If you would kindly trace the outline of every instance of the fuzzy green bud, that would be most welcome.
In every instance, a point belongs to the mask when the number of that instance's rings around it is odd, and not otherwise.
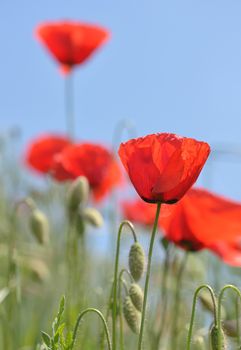
[[[49,240],[49,224],[47,218],[44,213],[37,209],[35,209],[31,212],[30,217],[30,227],[33,234],[37,240],[40,244],[44,244],[48,242]]]
[[[214,325],[213,325],[210,332],[210,336],[211,346],[212,350],[219,350],[218,337],[218,328]],[[220,337],[221,347],[222,350],[225,350],[226,348],[225,336],[223,331],[221,328],[221,333]]]
[[[126,321],[129,327],[134,333],[138,334],[140,329],[141,315],[141,313],[136,309],[131,300],[130,296],[126,296],[123,303],[123,313]]]
[[[103,224],[103,218],[99,211],[98,211],[94,208],[85,208],[82,213],[83,220],[91,225],[95,227],[101,227]]]
[[[144,297],[143,292],[141,288],[138,284],[134,283],[132,283],[129,289],[129,295],[131,299],[133,304],[137,310],[141,312],[142,311],[143,301]]]
[[[205,342],[204,337],[199,335],[199,336],[194,337],[193,344],[194,346],[192,347],[196,349],[194,350],[204,350],[206,349],[206,345]]]
[[[141,245],[137,242],[135,242],[131,247],[129,254],[129,267],[131,274],[135,281],[139,281],[141,278],[144,272],[145,266],[145,254],[143,249]]]
[[[88,181],[85,176],[80,176],[74,181],[72,183],[69,188],[67,195],[67,201],[70,212],[76,212],[80,204],[85,203],[87,202],[89,195],[89,185]]]

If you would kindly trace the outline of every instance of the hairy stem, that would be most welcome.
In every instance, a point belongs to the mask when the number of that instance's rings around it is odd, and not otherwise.
[[[110,336],[108,328],[107,323],[103,315],[98,309],[93,308],[89,308],[80,313],[80,314],[77,319],[74,330],[73,334],[72,343],[70,349],[71,350],[73,349],[76,339],[77,335],[77,330],[78,332],[79,325],[84,315],[91,312],[96,313],[100,318],[103,324],[108,346],[108,350],[112,350],[112,344],[111,346]]]
[[[122,231],[125,226],[129,227],[133,236],[135,243],[137,239],[135,232],[134,227],[131,222],[127,221],[123,221],[120,225],[118,233],[116,250],[115,261],[114,273],[113,292],[113,296],[112,317],[112,338],[113,350],[116,350],[116,325],[117,305],[117,294],[118,274],[119,257],[120,253],[120,242]]]
[[[186,350],[190,350],[191,346],[192,331],[193,331],[194,322],[196,307],[197,299],[199,294],[201,290],[206,289],[209,291],[212,299],[214,310],[214,325],[217,326],[217,308],[215,295],[213,290],[209,285],[203,284],[205,285],[202,285],[196,289],[193,299],[192,308],[191,319],[188,333],[187,344]]]
[[[152,256],[154,243],[158,225],[159,215],[160,215],[161,203],[158,203],[157,206],[156,210],[156,214],[154,223],[149,247],[148,258],[147,270],[145,283],[144,292],[144,296],[142,312],[141,324],[139,337],[138,344],[138,350],[142,350],[143,337],[144,333],[145,317],[146,312],[147,300],[149,284],[151,269]]]

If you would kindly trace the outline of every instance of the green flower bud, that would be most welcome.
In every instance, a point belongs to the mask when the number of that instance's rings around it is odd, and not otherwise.
[[[40,244],[44,244],[48,242],[49,240],[49,226],[47,218],[44,213],[37,209],[35,209],[31,212],[30,219],[30,227],[33,234],[37,240]]]
[[[129,295],[131,299],[133,304],[136,308],[137,310],[141,312],[142,310],[143,301],[144,297],[143,292],[141,288],[138,284],[134,283],[132,283],[129,290]]]
[[[194,350],[204,350],[206,349],[206,345],[205,342],[204,337],[203,337],[199,335],[199,336],[194,337],[193,344],[194,346],[192,347],[196,349]]]
[[[129,254],[129,267],[131,274],[135,281],[139,281],[142,276],[144,272],[145,266],[145,254],[143,249],[141,245],[137,242],[135,242],[131,247]]]
[[[211,329],[210,334],[211,346],[212,350],[219,350],[218,343],[218,329],[217,327],[213,325]],[[221,340],[220,338],[221,344],[221,349],[223,350],[227,349],[226,348],[225,336],[223,331],[221,328]]]
[[[101,214],[94,208],[85,208],[82,213],[83,220],[88,223],[95,227],[101,227],[103,224],[103,218]]]
[[[123,313],[126,321],[131,330],[135,333],[138,334],[140,329],[141,315],[141,314],[135,307],[132,302],[130,297],[128,296],[126,296],[124,300],[123,307]]]
[[[80,204],[85,203],[87,202],[89,195],[89,185],[88,181],[85,176],[80,176],[74,181],[72,183],[69,188],[67,195],[67,201],[70,212],[75,212],[78,208]]]

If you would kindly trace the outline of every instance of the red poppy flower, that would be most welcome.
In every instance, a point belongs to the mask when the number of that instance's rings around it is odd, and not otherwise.
[[[124,166],[137,192],[144,201],[152,203],[157,203],[159,202],[171,204],[177,202],[196,181],[207,159],[210,152],[210,148],[208,144],[204,142],[200,142],[190,138],[181,137],[174,134],[166,133],[154,134],[141,138],[133,139],[121,144],[119,150],[119,155]]]
[[[224,258],[226,253],[226,261],[231,261],[231,259],[227,258],[227,254],[234,250],[238,246],[237,242],[241,237],[241,204],[227,199],[202,189],[190,189],[187,193],[179,202],[170,208],[170,215],[160,222],[163,228],[165,236],[171,241],[183,248],[187,250],[194,251],[200,250],[206,248],[211,250]]]
[[[156,214],[156,205],[151,203],[147,203],[138,198],[136,199],[122,202],[121,206],[122,206],[123,217],[128,220],[137,224],[145,226],[152,226],[154,222]],[[161,211],[160,216],[159,222],[165,219],[165,217],[170,215],[170,209],[169,211],[170,206],[163,206]]]
[[[119,167],[110,151],[101,145],[89,143],[83,143],[74,145],[73,145],[65,149],[59,156],[59,160],[63,168],[67,173],[71,174],[73,178],[80,176],[85,176],[88,180],[94,196],[95,200],[101,199],[114,187],[120,183],[121,179],[121,173]]]
[[[69,73],[74,66],[84,63],[100,46],[102,46],[109,36],[109,32],[105,29],[101,27],[78,22],[68,21],[62,21],[58,22],[47,22],[42,24],[37,27],[36,32],[37,36],[43,44],[50,52],[55,59],[60,63],[62,72]]]
[[[63,136],[48,134],[39,137],[34,140],[28,147],[26,154],[26,161],[29,166],[34,169],[41,173],[47,173],[51,174],[54,168],[54,164],[56,155],[60,153],[63,149],[71,144],[71,141],[67,138]]]

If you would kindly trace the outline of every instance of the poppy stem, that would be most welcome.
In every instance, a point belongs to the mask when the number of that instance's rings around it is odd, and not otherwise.
[[[100,318],[103,324],[108,346],[108,350],[112,350],[111,342],[110,340],[110,336],[108,328],[107,323],[103,315],[98,309],[92,308],[87,308],[87,309],[81,312],[77,319],[74,330],[73,334],[72,343],[70,347],[71,350],[74,348],[75,343],[79,326],[82,319],[84,315],[91,312],[97,314]]]
[[[74,97],[73,78],[73,73],[71,73],[66,76],[65,81],[65,107],[66,121],[66,125],[67,133],[71,139],[73,139],[75,135],[74,136],[75,127],[74,108]]]
[[[239,346],[241,345],[240,332],[240,299],[239,295],[237,295],[236,302],[236,320],[237,336],[237,342]]]
[[[113,296],[112,317],[112,340],[113,350],[116,350],[116,326],[117,306],[117,295],[118,275],[119,256],[120,254],[120,242],[122,231],[124,226],[128,226],[130,229],[133,236],[135,243],[137,239],[135,232],[134,227],[130,221],[124,220],[120,225],[118,233],[115,260],[114,274],[113,291]]]
[[[181,263],[176,280],[175,294],[173,308],[173,317],[172,338],[172,349],[176,349],[176,346],[178,338],[178,323],[179,315],[180,301],[181,285],[186,264],[188,256],[188,252],[185,252],[185,254],[182,262]]]
[[[241,301],[241,293],[239,289],[233,285],[225,285],[221,290],[218,298],[218,302],[217,319],[218,337],[218,350],[222,350],[222,328],[221,319],[222,301],[224,293],[227,289],[230,289],[237,293],[237,295]]]
[[[152,233],[149,248],[148,256],[148,260],[146,276],[144,291],[144,296],[142,312],[140,331],[138,343],[138,350],[142,350],[143,337],[144,333],[145,317],[146,311],[147,299],[149,284],[151,269],[151,265],[153,249],[154,243],[158,225],[159,215],[160,215],[161,203],[158,203],[157,206],[155,219],[152,231]]]
[[[197,297],[198,299],[199,293],[205,288],[206,290],[207,288],[210,293],[212,300],[213,304],[214,316],[214,325],[217,326],[217,308],[215,295],[213,290],[209,285],[205,284],[197,288],[194,295],[193,300],[192,308],[191,319],[188,333],[187,344],[186,350],[190,350],[191,344],[192,333],[194,324],[195,313],[196,309]]]
[[[167,308],[168,295],[167,290],[167,285],[168,275],[170,263],[170,244],[165,251],[165,256],[164,265],[162,271],[161,286],[160,284],[161,294],[160,300],[162,300],[162,306],[160,311],[158,308],[158,306],[156,307],[157,313],[155,320],[156,321],[158,313],[160,313],[161,314],[160,327],[158,331],[157,335],[155,339],[156,348],[158,348],[160,343],[161,338],[166,324]]]

